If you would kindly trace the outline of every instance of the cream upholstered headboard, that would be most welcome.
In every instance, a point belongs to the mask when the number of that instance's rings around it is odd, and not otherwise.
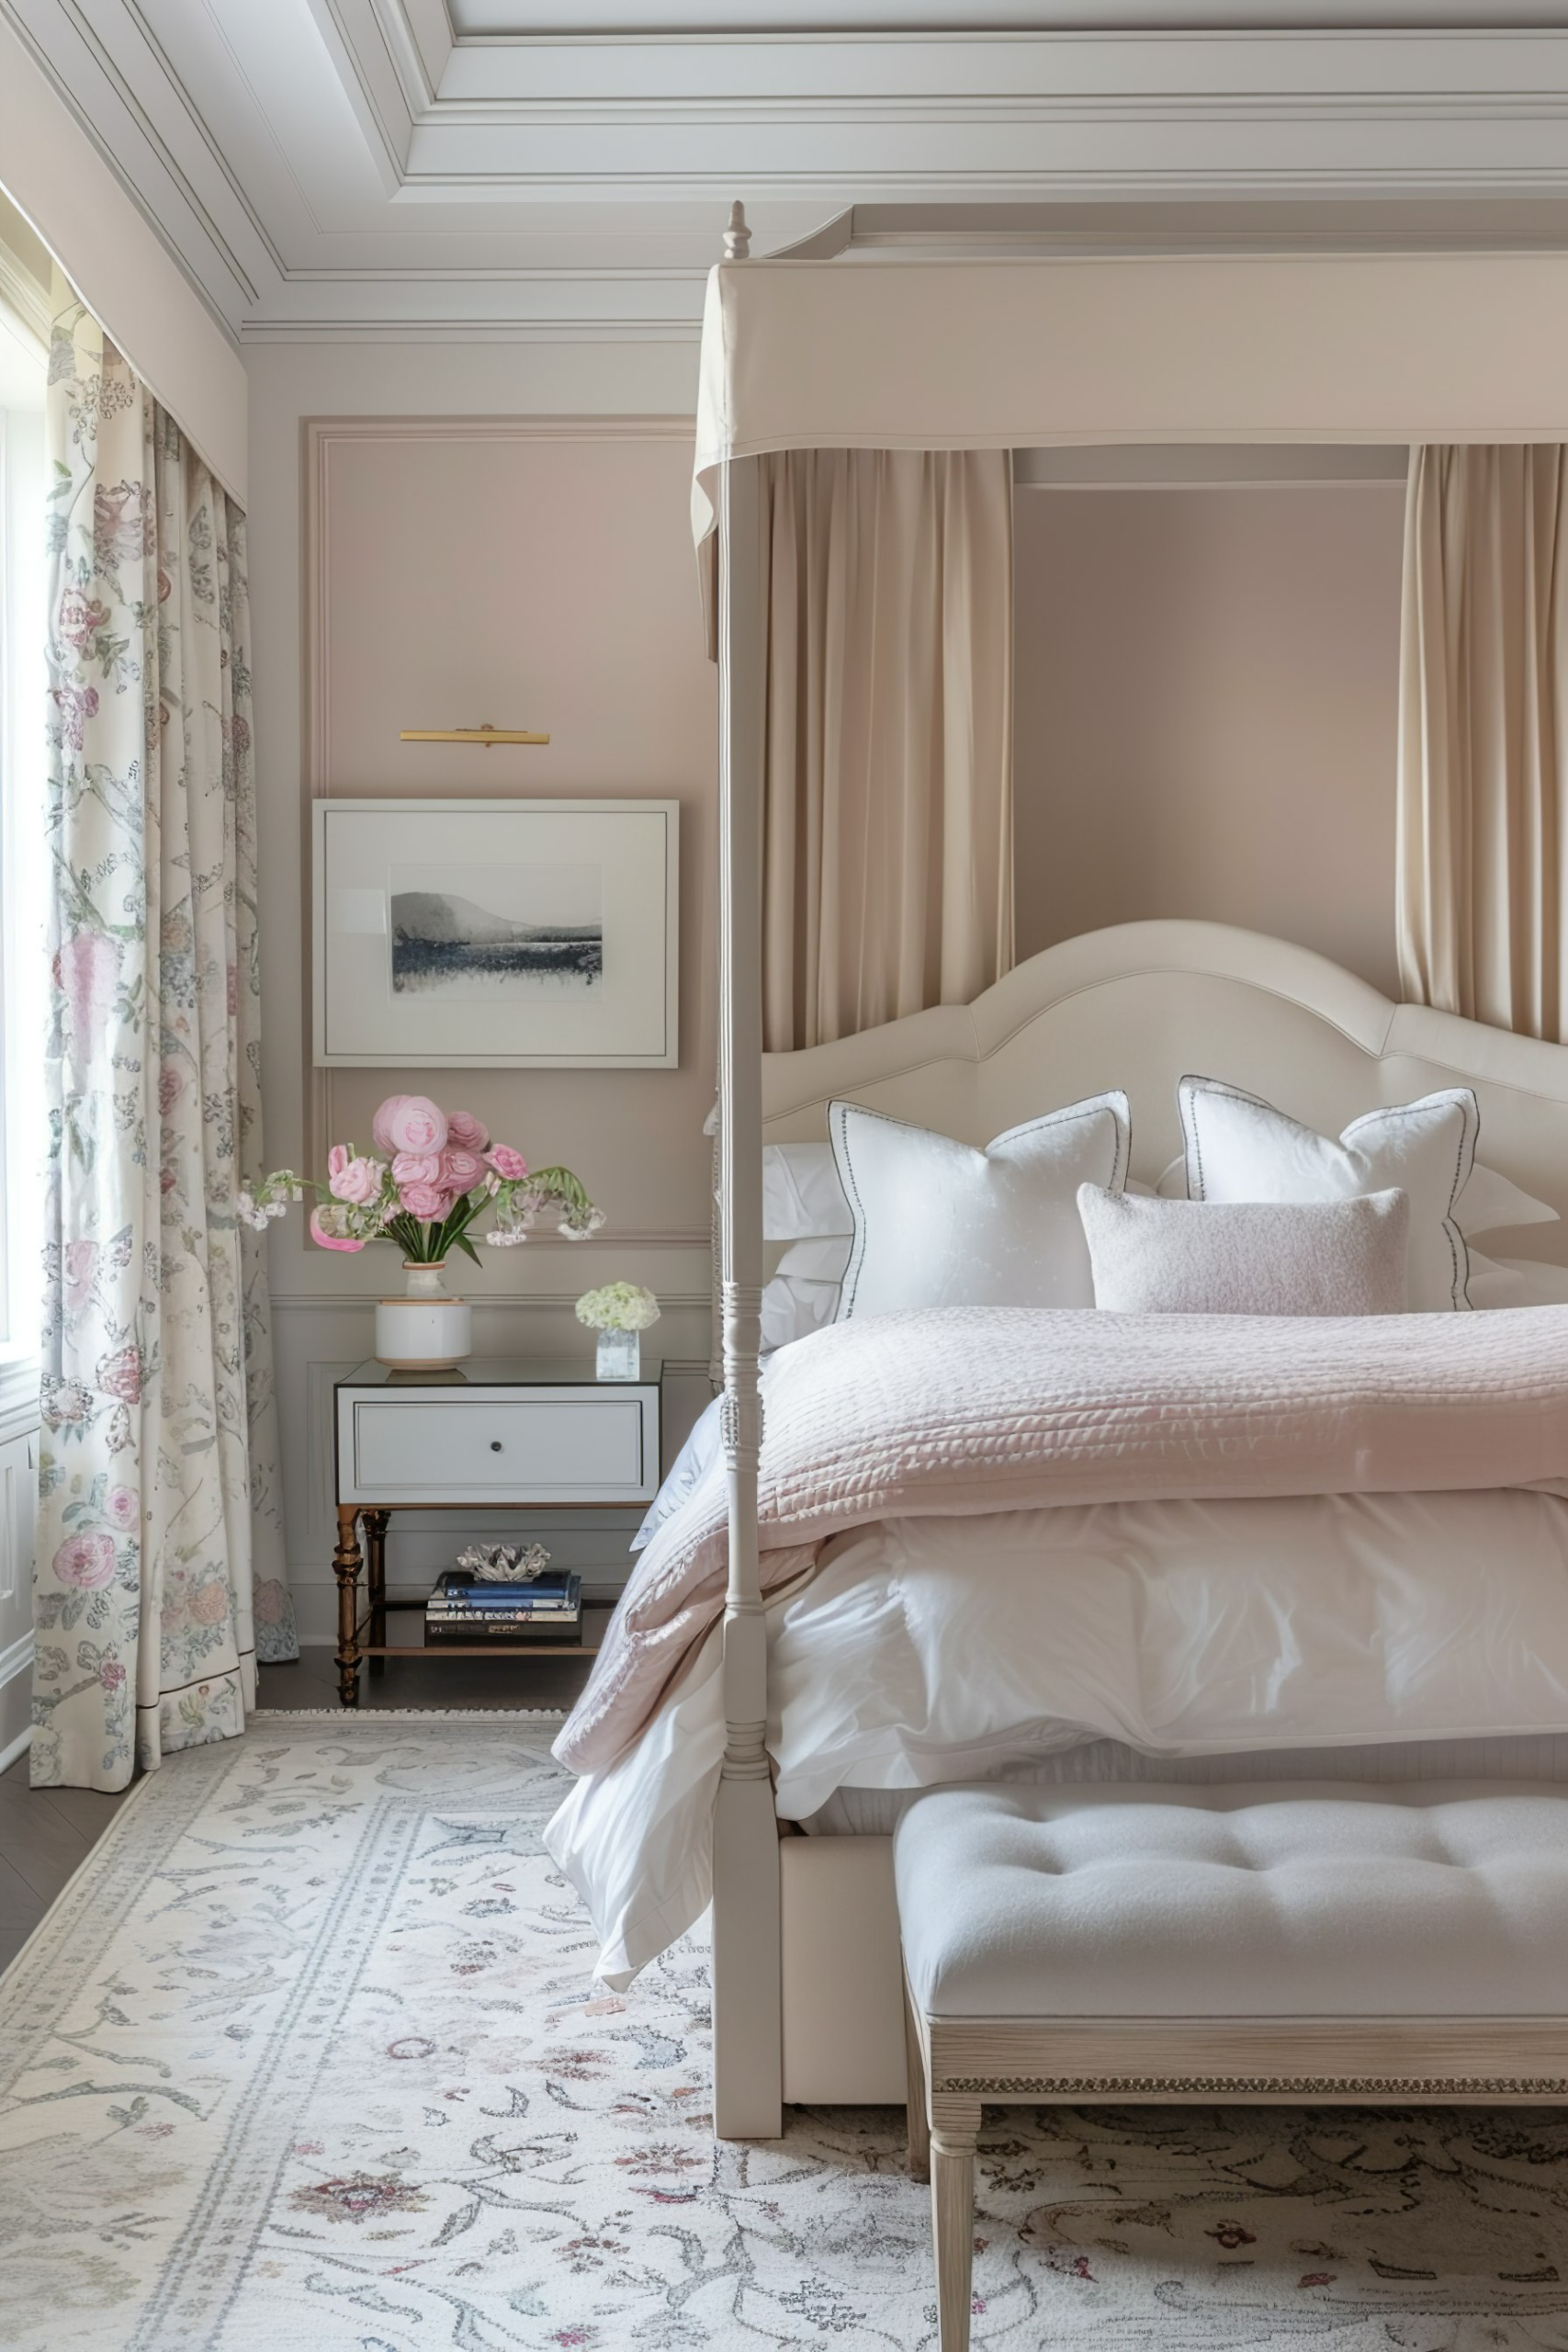
[[[1133,1174],[1151,1182],[1181,1148],[1175,1091],[1181,1075],[1193,1071],[1245,1087],[1325,1133],[1336,1134],[1358,1114],[1458,1082],[1473,1086],[1481,1109],[1480,1157],[1568,1216],[1568,1050],[1418,1006],[1396,1006],[1365,982],[1305,948],[1228,926],[1188,921],[1153,921],[1104,929],[1056,945],[1023,963],[967,1007],[940,1007],[830,1045],[763,1057],[764,1140],[825,1140],[828,1102],[846,1096],[979,1145],[1027,1117],[1113,1086],[1126,1090],[1133,1110]],[[1568,1224],[1530,1229],[1520,1253],[1568,1261]]]

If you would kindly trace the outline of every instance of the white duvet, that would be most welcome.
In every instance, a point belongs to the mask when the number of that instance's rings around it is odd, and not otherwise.
[[[1087,1742],[1111,1738],[1150,1758],[1213,1758],[1568,1732],[1568,1500],[1512,1489],[1254,1500],[1145,1502],[882,1523],[833,1540],[814,1579],[770,1610],[770,1732],[780,1815],[807,1821],[839,1793],[1052,1771],[1051,1759]],[[709,1899],[711,1817],[724,1739],[716,1635],[637,1744],[610,1769],[578,1781],[546,1833],[548,1849],[585,1898],[602,1943],[599,1973],[618,1987],[697,1919]]]

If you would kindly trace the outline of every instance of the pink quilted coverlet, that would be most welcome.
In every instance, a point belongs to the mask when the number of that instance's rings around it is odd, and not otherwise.
[[[884,1519],[1122,1501],[1497,1487],[1568,1482],[1568,1306],[1508,1312],[1337,1319],[957,1308],[856,1320],[830,1327],[780,1352],[767,1372],[760,1511],[763,1591],[797,1577],[831,1534]],[[604,1769],[632,1743],[725,1605],[728,1509],[721,1466],[702,1481],[643,1553],[555,1755],[578,1773]]]

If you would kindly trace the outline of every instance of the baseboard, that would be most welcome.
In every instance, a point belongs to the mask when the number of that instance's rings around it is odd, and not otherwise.
[[[31,1628],[0,1652],[0,1772],[7,1769],[29,1746],[32,1734],[30,1681],[35,1645]]]

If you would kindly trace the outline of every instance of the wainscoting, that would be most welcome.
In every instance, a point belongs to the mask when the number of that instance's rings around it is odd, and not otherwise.
[[[0,1411],[0,1773],[24,1752],[30,1736],[31,1677],[34,1645],[31,1618],[31,1581],[37,1503],[38,1457],[36,1382],[24,1408],[8,1415]]]

